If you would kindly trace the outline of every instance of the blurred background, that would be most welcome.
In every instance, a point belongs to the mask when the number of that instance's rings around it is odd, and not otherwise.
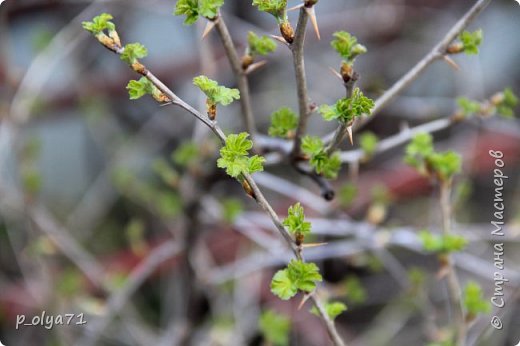
[[[0,342],[8,345],[269,345],[265,338],[266,311],[271,310],[289,319],[291,328],[278,328],[291,345],[329,345],[327,334],[318,318],[307,312],[311,305],[298,310],[299,298],[284,303],[270,293],[269,284],[273,273],[291,259],[269,219],[232,179],[216,168],[218,143],[194,117],[178,107],[158,105],[151,97],[130,102],[125,86],[137,76],[82,28],[81,22],[103,12],[112,13],[123,43],[140,42],[149,49],[145,64],[179,96],[203,112],[205,98],[192,84],[192,78],[203,73],[227,86],[236,85],[222,45],[214,32],[201,41],[205,20],[186,27],[181,17],[172,16],[176,1],[6,0],[0,7]],[[281,162],[254,176],[279,215],[285,216],[288,206],[300,200],[312,222],[316,241],[327,241],[327,245],[306,250],[307,258],[320,264],[326,294],[346,303],[349,309],[336,319],[337,328],[350,345],[425,345],[432,341],[431,324],[449,327],[445,282],[437,279],[438,260],[422,251],[415,234],[422,228],[441,229],[437,189],[402,162],[404,146],[397,146],[367,162],[345,165],[334,185],[338,197],[330,203],[321,198],[318,186]],[[487,154],[490,149],[504,152],[505,174],[509,176],[504,192],[506,209],[505,244],[506,306],[477,318],[469,327],[468,345],[513,345],[520,340],[519,298],[520,272],[520,121],[495,117],[470,119],[435,134],[436,148],[457,150],[464,156],[463,173],[457,176],[454,188],[454,231],[469,238],[468,248],[455,256],[461,282],[478,281],[489,298],[493,295],[493,202],[493,159]],[[328,67],[339,69],[340,59],[330,46],[333,32],[343,30],[353,33],[369,52],[356,60],[360,89],[375,100],[434,46],[475,1],[403,0],[322,0],[315,6],[322,40],[309,27],[304,54],[310,96],[315,104],[334,103],[345,91]],[[385,139],[406,127],[453,115],[458,95],[482,101],[507,86],[520,91],[519,5],[513,0],[493,1],[468,29],[483,29],[484,39],[477,56],[456,55],[459,71],[438,60],[381,112],[366,129]],[[291,52],[280,43],[275,53],[266,58],[269,63],[249,76],[255,118],[261,133],[267,133],[271,113],[282,106],[298,109]],[[251,6],[251,1],[227,0],[222,12],[240,54],[244,51],[248,31],[264,34],[278,34],[274,19]],[[84,314],[85,325],[16,327],[17,315],[39,316],[44,310],[47,315]],[[239,102],[220,110],[219,123],[228,132],[242,131]],[[312,115],[309,128],[312,135],[326,135],[335,125]],[[488,322],[494,313],[503,320],[503,329],[497,332]],[[357,139],[352,147],[346,140],[341,150],[350,151],[360,147]],[[288,15],[295,26],[297,10]],[[442,328],[432,333],[438,336],[447,331]]]

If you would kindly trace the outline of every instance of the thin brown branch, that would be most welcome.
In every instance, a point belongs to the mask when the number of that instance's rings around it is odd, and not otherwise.
[[[451,307],[455,315],[455,338],[456,345],[461,346],[465,345],[466,335],[466,324],[464,310],[461,297],[461,290],[452,254],[446,255],[448,272],[447,273],[447,279],[448,289]],[[440,193],[440,204],[442,212],[443,228],[443,234],[451,234],[451,203],[450,199],[452,180],[441,182]]]
[[[332,154],[339,146],[346,134],[349,126],[353,125],[350,123],[341,122],[334,134],[333,138],[331,142],[327,148],[326,151],[328,155]],[[355,72],[353,72],[352,78],[347,82],[344,83],[346,91],[346,98],[350,98],[353,92],[355,84],[358,78],[358,74]]]
[[[253,141],[257,133],[252,107],[248,80],[246,71],[243,69],[241,61],[234,46],[231,36],[223,18],[220,14],[214,21],[216,29],[222,42],[233,72],[235,76],[238,88],[240,92],[240,101],[243,119],[246,130],[250,135],[250,137]]]
[[[330,319],[329,315],[327,313],[325,308],[320,300],[316,295],[316,292],[312,292],[310,297],[317,309],[321,317],[325,322],[330,337],[336,346],[343,346],[345,345],[334,324],[334,321]]]
[[[408,128],[379,142],[376,149],[375,154],[379,154],[392,149],[408,141],[416,135],[420,133],[433,133],[447,128],[455,122],[450,118],[441,118],[412,128]],[[365,155],[362,149],[357,149],[341,152],[340,155],[342,162],[355,163],[363,159],[364,155]]]
[[[308,119],[310,115],[308,92],[306,80],[304,60],[304,49],[305,33],[308,20],[308,13],[305,8],[301,7],[299,12],[299,16],[293,43],[291,45],[291,49],[293,57],[293,62],[295,73],[296,81],[299,112],[299,122],[296,131],[293,150],[291,155],[293,159],[298,158],[301,154],[301,145],[302,137],[306,134]]]
[[[471,7],[436,45],[432,49],[428,54],[424,57],[410,70],[396,82],[375,101],[375,105],[370,116],[357,121],[355,125],[356,129],[360,129],[368,123],[390,102],[420,76],[423,71],[435,61],[442,58],[445,53],[448,46],[478,15],[492,0],[479,0]],[[324,137],[324,143],[330,143],[334,137],[334,133],[331,133]]]

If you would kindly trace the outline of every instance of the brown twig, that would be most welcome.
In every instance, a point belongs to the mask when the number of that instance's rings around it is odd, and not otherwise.
[[[242,113],[246,130],[250,134],[250,138],[254,141],[257,132],[251,103],[249,85],[246,71],[243,69],[241,61],[234,46],[231,36],[223,18],[220,14],[214,21],[216,29],[223,44],[224,48],[237,82],[237,86],[240,92],[240,101]]]
[[[431,51],[412,68],[377,99],[371,113],[371,117],[366,117],[356,122],[355,129],[359,129],[367,124],[390,102],[401,92],[417,79],[420,74],[430,65],[437,60],[442,58],[446,52],[448,46],[490,2],[492,0],[479,0],[469,9],[439,42],[433,47]],[[326,143],[330,143],[334,137],[334,133],[330,133],[322,139]]]
[[[464,310],[461,297],[461,289],[454,263],[453,256],[447,253],[446,258],[447,262],[446,265],[448,270],[447,277],[448,290],[452,309],[455,311],[455,324],[456,332],[454,338],[457,346],[461,346],[465,345],[466,335],[466,324]],[[451,192],[452,180],[451,180],[441,182],[440,191],[440,204],[442,212],[443,228],[443,232],[445,235],[451,233],[451,203],[450,198]]]
[[[301,7],[299,12],[299,16],[294,40],[290,47],[293,57],[293,62],[296,79],[299,114],[299,120],[294,139],[294,146],[291,155],[294,160],[301,156],[301,141],[306,132],[308,120],[310,114],[308,93],[306,80],[303,49],[304,50],[305,33],[308,20],[308,13],[305,8]]]
[[[332,154],[338,147],[343,140],[347,131],[349,126],[352,126],[352,123],[341,122],[341,123],[336,130],[333,137],[332,141],[326,149],[328,155]],[[346,92],[346,98],[350,98],[353,92],[355,84],[359,77],[357,73],[353,71],[352,77],[346,82],[344,84]]]
[[[416,135],[420,133],[431,133],[443,130],[451,126],[454,122],[452,118],[440,118],[427,123],[403,130],[396,134],[386,138],[380,141],[377,146],[374,154],[379,154],[392,149],[408,141]],[[365,155],[362,149],[356,149],[354,150],[345,151],[340,153],[341,162],[355,163],[361,161]]]

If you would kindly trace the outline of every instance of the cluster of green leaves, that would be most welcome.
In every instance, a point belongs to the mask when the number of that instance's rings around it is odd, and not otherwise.
[[[206,94],[207,98],[214,104],[221,104],[225,106],[240,98],[239,90],[235,88],[229,88],[222,86],[218,85],[216,81],[212,80],[205,76],[201,75],[202,76],[195,77],[193,80],[194,85],[198,87],[202,91]]]
[[[225,145],[220,149],[220,157],[217,161],[217,166],[220,168],[226,169],[226,173],[232,177],[236,178],[243,174],[250,174],[263,170],[263,162],[266,160],[262,157],[257,155],[250,157],[248,151],[252,148],[253,144],[251,140],[248,139],[249,134],[245,132],[238,134],[232,134],[226,137]]]
[[[334,179],[336,178],[341,167],[341,161],[338,153],[336,152],[330,155],[327,155],[323,142],[319,137],[305,136],[302,140],[302,149],[304,153],[310,156],[309,162],[316,172],[324,176],[329,179]]]
[[[327,314],[330,319],[333,320],[343,312],[347,310],[347,306],[344,303],[340,302],[327,302],[324,307]],[[321,316],[318,310],[315,306],[309,311],[312,313],[317,316]]]
[[[480,28],[472,33],[467,31],[462,32],[459,37],[462,43],[464,52],[469,55],[473,55],[478,54],[479,50],[478,49],[482,41],[483,37],[483,33]]]
[[[298,117],[294,111],[287,107],[283,107],[272,113],[271,118],[271,124],[268,130],[269,136],[286,137],[284,138],[291,137],[297,127],[298,123]]]
[[[464,306],[469,317],[473,317],[481,313],[486,313],[491,310],[491,306],[489,302],[484,297],[483,291],[479,285],[475,282],[470,281],[465,286],[463,294],[463,298]]]
[[[453,151],[448,151],[440,153],[434,151],[432,136],[427,133],[422,133],[415,136],[406,148],[405,155],[405,162],[415,168],[423,174],[434,174],[441,181],[447,181],[453,177],[457,173],[461,171],[461,156]]]
[[[135,63],[140,59],[145,58],[148,54],[148,52],[146,48],[140,43],[132,43],[125,45],[124,50],[120,55],[120,59],[130,65],[134,64]]]
[[[276,50],[277,46],[274,40],[269,37],[265,35],[261,36],[262,37],[258,36],[253,32],[249,30],[247,38],[249,51],[250,56],[266,55]]]
[[[464,237],[458,235],[448,234],[434,234],[427,230],[423,230],[419,232],[419,238],[421,241],[425,251],[445,254],[449,253],[463,250],[468,242]]]
[[[286,268],[277,272],[274,276],[271,283],[271,291],[282,300],[287,300],[296,295],[298,291],[309,292],[313,291],[316,287],[316,282],[322,281],[322,277],[316,264],[303,262],[299,260],[291,260],[291,261]]]
[[[186,17],[183,24],[190,25],[196,22],[200,16],[212,20],[216,18],[218,14],[220,7],[224,4],[224,0],[177,0],[176,7],[174,13],[176,15],[185,15]]]
[[[243,211],[243,207],[241,201],[237,199],[233,198],[227,198],[229,199],[225,199],[222,203],[222,218],[229,224],[233,224],[236,219]]]
[[[281,314],[275,312],[271,310],[267,310],[262,313],[259,320],[259,327],[262,334],[267,341],[272,344],[276,346],[285,346],[289,344],[289,334],[291,326],[291,323],[289,318]]]
[[[497,113],[502,116],[508,118],[510,118],[514,116],[514,109],[518,103],[518,98],[510,88],[506,88],[502,93],[503,94],[503,98],[500,103],[496,106],[497,108]]]
[[[333,105],[323,105],[319,107],[319,111],[325,120],[330,121],[336,119],[341,122],[349,124],[354,120],[354,118],[365,114],[369,115],[374,105],[374,101],[367,97],[365,97],[359,88],[355,88],[350,98],[344,98],[339,100]]]
[[[101,33],[105,30],[110,31],[115,31],[115,24],[109,20],[113,19],[112,15],[107,13],[103,13],[91,19],[93,21],[82,21],[82,25],[84,29],[90,32],[94,35],[97,35]]]
[[[130,80],[126,88],[128,91],[130,99],[133,100],[138,99],[145,95],[153,95],[161,92],[145,77],[141,77],[138,81],[136,80]]]
[[[360,146],[364,153],[366,158],[369,158],[373,156],[377,148],[378,142],[378,137],[374,134],[371,132],[364,132],[360,137]]]
[[[342,207],[347,208],[350,206],[355,199],[358,193],[358,187],[353,183],[346,183],[339,189],[338,194],[339,202]]]
[[[288,214],[287,218],[283,221],[283,225],[287,227],[289,231],[293,234],[301,234],[305,235],[311,233],[311,223],[306,221],[305,220],[304,209],[299,202],[292,206],[288,210]]]
[[[360,304],[366,301],[367,293],[364,287],[361,282],[357,276],[350,276],[344,281],[343,286],[345,290],[348,301],[356,304]]]
[[[357,38],[349,33],[344,31],[340,31],[333,34],[334,38],[331,42],[332,48],[336,50],[341,57],[348,63],[353,63],[354,59],[358,56],[367,52],[366,47],[362,45],[357,42]]]
[[[257,6],[259,10],[268,13],[272,15],[276,18],[277,22],[280,23],[287,21],[286,6],[287,8],[287,0],[253,0],[253,6]]]
[[[173,151],[171,157],[174,163],[182,167],[186,167],[198,159],[200,152],[198,145],[195,143],[190,141],[186,141],[179,145],[175,151]]]

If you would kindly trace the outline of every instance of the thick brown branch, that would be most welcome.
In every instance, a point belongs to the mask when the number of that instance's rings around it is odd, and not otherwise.
[[[308,13],[306,9],[302,7],[300,10],[294,41],[291,45],[291,49],[293,57],[293,62],[296,79],[299,114],[299,122],[296,131],[292,156],[293,159],[298,158],[301,154],[301,141],[306,132],[308,120],[310,114],[308,94],[306,80],[304,60],[304,49],[305,33],[308,20]]]

